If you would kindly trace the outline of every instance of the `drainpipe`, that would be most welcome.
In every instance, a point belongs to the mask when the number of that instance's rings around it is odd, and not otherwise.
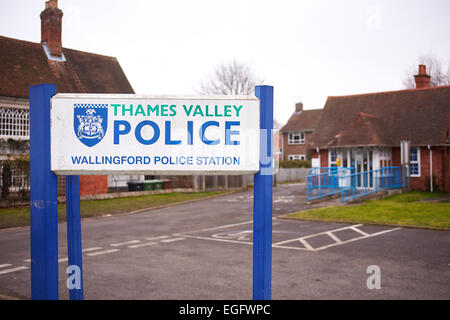
[[[321,162],[320,149],[318,148],[316,148],[316,151],[318,155],[319,163],[319,167],[321,167]]]
[[[432,155],[432,151],[430,145],[428,145],[429,153],[430,169],[430,191],[433,192],[433,168],[432,159],[433,159]]]

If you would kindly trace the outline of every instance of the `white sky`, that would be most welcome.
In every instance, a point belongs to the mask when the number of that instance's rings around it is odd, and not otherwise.
[[[117,57],[135,92],[150,94],[193,94],[202,79],[218,65],[234,58],[250,64],[258,75],[265,79],[265,84],[273,85],[275,92],[275,116],[282,124],[290,117],[296,102],[303,101],[305,109],[322,108],[328,96],[402,89],[405,72],[415,64],[419,54],[433,53],[446,62],[450,57],[450,0],[311,0],[307,1],[263,0],[59,0],[59,6],[63,11],[63,47]],[[40,12],[45,8],[45,0],[0,0],[0,35],[40,43]]]

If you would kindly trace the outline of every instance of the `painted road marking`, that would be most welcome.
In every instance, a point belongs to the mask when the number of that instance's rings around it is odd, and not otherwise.
[[[161,240],[161,242],[168,243],[174,242],[176,241],[185,240],[185,238],[181,237],[177,238],[168,239],[164,240]]]
[[[31,259],[25,259],[24,262],[29,263],[31,263]]]
[[[64,258],[58,259],[58,263],[64,262],[68,261],[68,257]]]
[[[213,234],[212,236],[213,238],[226,239],[232,239],[242,241],[251,241],[251,237],[249,236],[252,236],[253,232],[252,230],[245,230],[245,231],[226,233],[221,233]]]
[[[0,267],[1,268],[12,266],[12,264],[1,264]]]
[[[300,239],[300,241],[304,247],[308,250],[314,250],[312,246],[307,242],[303,239]]]
[[[121,250],[119,249],[112,249],[108,250],[98,251],[95,252],[87,253],[88,256],[94,256],[106,254],[116,252]]]
[[[94,247],[90,248],[82,249],[82,252],[88,252],[102,249],[102,247]]]
[[[219,226],[217,227],[207,228],[199,230],[182,233],[180,233],[172,234],[175,236],[189,238],[218,241],[224,242],[237,243],[241,243],[248,244],[252,245],[252,242],[238,241],[237,240],[225,239],[208,237],[192,235],[189,234],[218,230],[231,227],[239,226],[247,224],[252,224],[254,220],[252,220],[244,222],[231,224]],[[275,218],[271,219],[274,220]]]
[[[302,250],[317,251],[326,249],[335,246],[345,244],[356,241],[376,236],[383,234],[401,229],[402,228],[396,228],[385,230],[378,232],[370,234],[365,233],[358,229],[362,224],[354,225],[336,229],[318,233],[293,239],[283,241],[273,244],[273,247],[285,248],[286,249]],[[334,243],[320,247],[314,248],[306,241],[306,239],[313,238],[322,235],[326,235],[335,241]],[[357,237],[344,241],[342,241],[332,233],[335,232],[344,230],[348,230],[348,229],[361,231],[360,234],[364,233],[364,235]],[[302,243],[306,248],[302,248],[286,245],[292,243],[298,242],[298,241]]]
[[[165,235],[164,236],[160,236],[147,238],[145,239],[149,240],[157,240],[169,238],[169,236]]]
[[[147,242],[149,243],[144,243],[135,245],[131,245],[127,247],[129,248],[133,248],[132,249],[148,246],[154,245],[157,243],[155,242]]]
[[[358,229],[364,224],[357,224],[329,230],[292,239],[285,240],[272,244],[272,247],[276,248],[300,250],[313,251],[323,250],[334,246],[341,245],[368,238],[373,237],[401,229],[402,228],[394,228],[370,234]],[[198,234],[222,229],[235,227],[253,223],[253,221],[244,222],[203,229],[188,232],[172,234],[175,236],[196,239],[217,241],[252,245],[253,244],[249,236],[253,232],[250,230],[233,230],[226,232],[212,234],[203,236]],[[333,240],[332,244],[314,248],[307,240],[307,239],[325,235]],[[344,230],[352,230],[362,235],[351,239],[343,241],[333,233]],[[302,246],[298,246],[299,242]],[[295,242],[298,244],[294,246]]]
[[[18,267],[9,269],[2,270],[0,271],[0,275],[9,273],[22,270],[28,269],[28,267],[22,266]]]
[[[337,243],[341,243],[342,241],[336,236],[331,232],[327,232],[326,234],[330,237]]]
[[[351,226],[350,229],[363,235],[364,236],[368,236],[369,234],[357,228],[358,227]]]
[[[317,251],[329,248],[337,245],[344,244],[345,244],[359,240],[368,238],[376,236],[383,234],[401,229],[402,228],[392,228],[394,229],[390,229],[375,233],[371,234],[367,236],[363,236],[347,240],[340,243],[337,243],[328,245],[314,249]]]
[[[142,241],[138,240],[132,240],[128,241],[116,243],[113,243],[109,245],[111,246],[115,246],[113,247],[120,246],[131,244],[139,243]]]

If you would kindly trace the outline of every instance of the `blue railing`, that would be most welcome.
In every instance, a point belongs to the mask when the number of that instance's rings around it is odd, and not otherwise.
[[[310,170],[307,179],[307,201],[315,200],[340,193],[342,202],[350,200],[354,200],[382,190],[397,188],[403,188],[403,180],[406,188],[408,182],[406,169],[404,173],[406,179],[402,179],[402,167],[384,167],[380,169],[360,172],[355,172],[354,167],[348,168],[328,167],[330,168],[314,168]]]
[[[354,168],[326,167],[322,167],[318,168],[313,168],[309,170],[307,178],[307,201],[318,199],[328,196],[336,194],[340,192],[340,187],[343,183],[341,177],[350,175],[354,170]]]

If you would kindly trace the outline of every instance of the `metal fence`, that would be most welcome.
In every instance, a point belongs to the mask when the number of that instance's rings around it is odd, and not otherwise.
[[[307,178],[307,201],[318,199],[334,195],[341,192],[341,186],[345,185],[347,181],[340,181],[341,177],[347,176],[354,172],[354,168],[326,167],[317,167],[309,170]]]
[[[5,201],[25,201],[29,200],[30,192],[29,169],[28,167],[19,166],[15,166],[14,162],[6,161],[0,161],[0,202]],[[57,176],[57,188],[58,196],[65,196],[65,176]]]
[[[340,194],[341,201],[344,202],[366,196],[384,190],[398,188],[408,187],[408,178],[407,171],[403,171],[401,167],[384,167],[380,169],[356,172],[354,167],[347,168],[333,167],[326,167],[322,168],[314,168],[310,170],[307,179],[307,201],[319,199],[329,196]]]
[[[29,171],[13,165],[7,162],[0,162],[0,200],[14,199],[27,200],[29,197],[29,191],[30,187],[29,182]]]

